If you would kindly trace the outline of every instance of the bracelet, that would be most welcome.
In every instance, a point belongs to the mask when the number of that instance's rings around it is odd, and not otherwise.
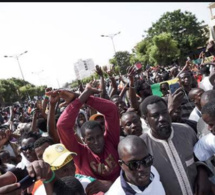
[[[55,176],[55,172],[53,170],[52,173],[52,177],[48,180],[43,181],[44,184],[46,184],[50,183],[54,180]]]

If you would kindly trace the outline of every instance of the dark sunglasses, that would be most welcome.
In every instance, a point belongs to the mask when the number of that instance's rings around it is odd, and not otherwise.
[[[21,147],[21,151],[33,150],[34,148],[34,144],[29,144],[29,145]]]
[[[149,154],[142,159],[143,160],[134,160],[127,163],[123,162],[125,161],[119,160],[119,162],[124,164],[132,171],[134,171],[140,168],[141,164],[142,165],[145,167],[150,167],[153,163],[153,159],[154,159],[152,155],[150,154]]]

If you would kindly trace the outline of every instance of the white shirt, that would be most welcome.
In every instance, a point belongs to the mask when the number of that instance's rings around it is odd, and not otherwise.
[[[200,139],[199,140],[195,145],[194,148],[194,152],[197,158],[201,161],[205,161],[209,159],[209,158],[215,154],[215,136],[211,133],[208,134]]]
[[[189,119],[190,120],[192,120],[198,122],[198,121],[201,117],[198,113],[198,111],[201,115],[201,113],[197,107],[196,106],[190,114]]]
[[[150,129],[143,118],[140,118],[141,122],[142,129],[143,131],[141,132],[145,133],[149,131]]]
[[[209,80],[209,76],[206,76],[206,78],[205,76],[199,84],[199,88],[203,89],[205,91],[213,89],[213,86]]]
[[[136,193],[135,195],[164,195],[166,194],[163,187],[162,183],[160,182],[160,178],[159,174],[156,169],[155,167],[151,166],[151,171],[154,175],[154,177],[152,181],[147,188],[143,191],[142,191],[134,185],[130,184],[129,184],[131,187]],[[125,193],[123,189],[122,188],[121,183],[120,176],[119,176],[112,185],[109,189],[105,194],[106,195],[125,195]]]

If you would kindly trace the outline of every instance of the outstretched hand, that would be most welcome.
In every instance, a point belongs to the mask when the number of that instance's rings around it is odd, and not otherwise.
[[[86,84],[85,90],[89,91],[91,95],[97,94],[101,93],[101,89],[100,91],[99,89],[92,87],[91,81],[90,83]]]
[[[103,72],[100,66],[96,65],[96,73],[101,77],[103,77]]]
[[[169,89],[168,104],[168,109],[170,114],[172,114],[181,104],[184,96],[184,92],[182,88],[181,87],[179,88],[172,94],[170,90]]]
[[[78,94],[75,93],[71,91],[67,90],[59,89],[61,90],[54,90],[46,92],[46,95],[50,97],[50,103],[52,104],[56,104],[59,100],[61,98],[65,100],[64,102],[59,105],[59,107],[63,107],[68,105],[71,102],[77,97],[78,97]]]

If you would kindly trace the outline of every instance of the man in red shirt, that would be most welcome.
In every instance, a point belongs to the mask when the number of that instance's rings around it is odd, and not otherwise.
[[[91,194],[96,193],[100,191],[105,192],[108,190],[111,185],[119,175],[120,171],[120,167],[118,163],[119,158],[118,155],[117,148],[119,141],[120,128],[119,123],[119,116],[117,107],[111,101],[101,98],[94,97],[93,95],[99,91],[93,88],[88,84],[85,89],[79,97],[73,100],[74,94],[64,90],[58,90],[57,94],[67,102],[72,100],[62,114],[58,120],[57,127],[59,136],[61,141],[65,146],[69,150],[77,153],[78,155],[74,157],[74,161],[76,165],[80,171],[80,174],[88,175],[97,179],[96,181],[89,184],[86,190],[87,194]],[[75,121],[80,109],[84,103],[104,115],[105,121],[105,132],[99,123],[95,121],[89,121],[84,124],[81,128],[82,139],[85,144],[82,144],[76,140],[76,136],[74,130]]]

